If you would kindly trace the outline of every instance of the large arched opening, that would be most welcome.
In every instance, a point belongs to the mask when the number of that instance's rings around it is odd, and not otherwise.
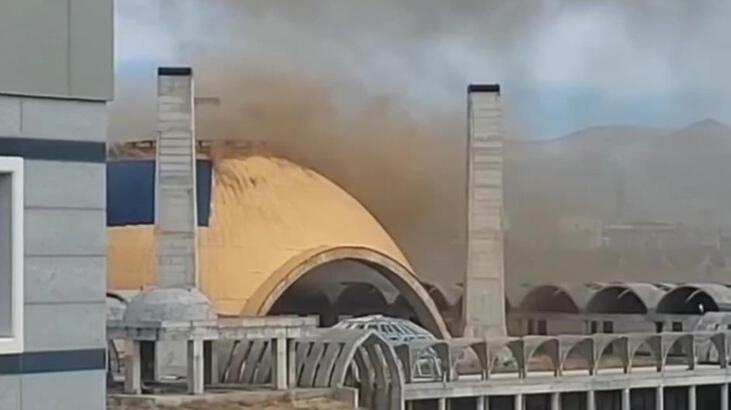
[[[449,338],[449,333],[443,319],[431,298],[410,270],[389,256],[369,248],[353,246],[343,246],[330,248],[320,248],[304,252],[288,261],[278,269],[260,286],[246,303],[243,314],[308,313],[317,314],[326,322],[332,322],[343,316],[356,316],[366,314],[402,312],[406,319],[413,319],[438,337]],[[313,311],[313,306],[320,306],[329,311]],[[320,291],[327,299],[327,304],[321,296],[316,296]],[[400,306],[399,310],[391,309],[395,304]],[[310,302],[316,299],[320,301],[318,305]]]
[[[578,304],[566,289],[558,286],[548,285],[534,287],[523,299],[518,310],[525,312],[540,312],[563,313],[578,313],[580,309]]]
[[[679,286],[669,291],[658,303],[657,312],[665,314],[679,314],[702,315],[707,312],[716,312],[722,310],[720,306],[728,306],[731,299],[731,290],[723,285],[709,284],[707,285],[685,285]]]
[[[618,314],[647,314],[647,308],[639,297],[629,289],[624,289],[619,286],[612,286],[603,289],[596,293],[589,302],[587,306],[587,311],[593,313]]]
[[[655,310],[658,302],[664,295],[665,291],[651,284],[631,283],[620,283],[607,285],[603,287],[593,295],[587,304],[587,312],[595,313],[614,314],[647,314]]]

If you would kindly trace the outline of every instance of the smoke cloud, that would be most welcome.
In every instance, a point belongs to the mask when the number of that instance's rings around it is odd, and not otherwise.
[[[387,96],[417,119],[429,118],[435,113],[462,116],[465,85],[470,82],[501,82],[506,90],[510,129],[532,137],[543,137],[602,122],[652,123],[647,125],[678,125],[709,116],[731,121],[731,105],[726,90],[730,89],[731,50],[731,3],[721,0],[688,1],[662,0],[589,2],[574,0],[466,0],[447,2],[437,0],[359,1],[312,0],[305,2],[252,0],[119,0],[117,8],[118,110],[130,109],[133,104],[144,103],[149,108],[150,85],[154,84],[153,67],[160,63],[194,64],[199,73],[200,92],[225,97],[229,106],[240,99],[226,94],[229,90],[218,71],[229,70],[244,78],[254,69],[293,72],[307,81],[334,89],[342,110],[357,111],[361,102],[375,96]],[[648,118],[641,113],[612,113],[614,105],[652,103],[665,106],[660,113]],[[119,139],[150,129],[150,121],[131,132],[114,121],[113,135]],[[584,115],[570,114],[561,124],[543,117],[579,109]],[[605,115],[582,107],[590,98]],[[671,98],[691,101],[669,104]]]
[[[468,83],[497,82],[503,84],[507,127],[511,137],[543,138],[556,136],[585,126],[609,122],[671,126],[710,116],[731,122],[731,52],[731,3],[721,0],[691,2],[683,0],[622,0],[599,2],[572,0],[307,0],[118,0],[117,5],[116,42],[117,72],[116,99],[111,106],[110,133],[114,141],[153,138],[155,127],[155,68],[160,65],[193,65],[198,96],[216,97],[221,104],[198,106],[198,138],[233,139],[263,142],[272,152],[312,167],[351,191],[386,225],[421,274],[439,281],[445,272],[461,272],[464,267],[464,225],[457,222],[464,219],[465,88]]]

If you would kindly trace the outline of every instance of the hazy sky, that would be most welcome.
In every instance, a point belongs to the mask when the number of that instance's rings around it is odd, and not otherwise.
[[[438,115],[464,116],[465,86],[471,82],[499,82],[503,86],[509,127],[527,137],[544,138],[562,135],[582,127],[620,123],[672,127],[711,117],[731,124],[731,1],[721,0],[501,0],[117,0],[117,96],[113,112],[128,113],[154,110],[154,67],[160,64],[193,64],[199,79],[199,94],[220,96],[224,104],[247,90],[231,90],[213,77],[221,78],[222,67],[245,78],[253,69],[289,72],[333,90],[345,111],[357,112],[359,99],[389,97],[412,117],[428,119]],[[121,138],[132,131],[118,124],[129,121],[119,116],[112,120],[114,137]]]

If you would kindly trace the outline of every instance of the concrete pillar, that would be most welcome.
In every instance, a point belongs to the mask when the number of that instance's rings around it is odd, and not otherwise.
[[[720,392],[721,396],[720,401],[720,406],[721,410],[729,410],[729,384],[725,383],[720,385]]]
[[[296,370],[297,372],[296,342],[292,339],[288,339],[287,346],[287,363],[288,385],[292,388],[297,388],[297,377]]]
[[[696,410],[697,400],[697,390],[695,385],[690,385],[692,386],[688,386],[688,404],[687,406],[688,410]]]
[[[555,392],[551,394],[551,410],[561,410],[561,394],[557,392]]]
[[[186,67],[181,68],[160,67],[158,71],[158,133],[157,144],[155,232],[157,286],[165,288],[170,287],[188,288],[197,286],[198,280],[196,241],[197,215],[196,202],[196,173],[194,111],[194,89],[191,69]]]
[[[655,389],[655,410],[664,410],[664,389],[661,385]]]
[[[468,337],[481,337],[485,335],[502,336],[506,334],[505,311],[503,225],[503,188],[502,117],[499,85],[470,85],[468,89],[468,176],[467,245],[468,257],[464,287],[465,291],[463,307],[464,335]]]
[[[588,390],[586,393],[587,404],[586,409],[589,410],[596,410],[596,400],[595,391],[593,390]]]
[[[141,367],[141,351],[140,342],[132,340],[127,342],[127,353],[125,359],[125,370],[124,391],[128,394],[142,394],[142,389],[141,378],[142,374]]]
[[[624,410],[631,410],[631,390],[628,388],[621,390],[621,409]]]
[[[476,402],[476,409],[479,410],[490,410],[489,397],[487,396],[479,396],[475,398]]]
[[[514,397],[514,410],[523,410],[524,408],[524,404],[525,402],[523,394],[516,394]]]
[[[273,340],[272,357],[273,381],[275,390],[286,390],[288,387],[288,381],[289,375],[288,360],[287,356],[288,354],[287,337],[279,337]]]
[[[200,395],[204,392],[205,368],[204,363],[204,355],[203,340],[189,340],[187,343],[187,378],[188,392],[189,394]]]
[[[442,399],[438,399],[438,410],[446,410],[448,409],[447,404],[447,399],[445,398],[440,398]]]

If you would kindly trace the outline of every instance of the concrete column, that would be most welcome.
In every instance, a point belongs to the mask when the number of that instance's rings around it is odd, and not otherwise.
[[[721,396],[720,401],[720,406],[721,410],[729,410],[729,384],[725,383],[720,385],[720,392]]]
[[[194,89],[191,69],[187,67],[160,67],[158,71],[158,133],[157,144],[155,232],[157,286],[165,288],[170,287],[191,288],[196,286],[198,281],[196,242],[197,219],[195,138],[194,113]]]
[[[463,307],[464,335],[468,337],[481,337],[485,335],[502,336],[506,335],[505,309],[503,223],[503,188],[502,117],[499,85],[470,85],[468,89],[468,178],[467,243],[468,257],[464,287],[465,291]]]
[[[189,340],[187,343],[187,376],[188,392],[189,394],[200,395],[204,392],[205,368],[204,363],[204,355],[203,340]]]
[[[440,398],[442,399],[438,399],[438,410],[447,410],[448,408],[447,403],[447,399],[445,398]]]
[[[690,385],[692,386],[688,386],[688,404],[687,406],[688,410],[696,410],[697,398],[697,390],[695,385]]]
[[[279,337],[273,340],[272,357],[273,380],[274,388],[278,390],[286,390],[288,387],[288,379],[289,373],[287,356],[288,352],[287,339],[286,337]]]
[[[624,410],[630,410],[631,404],[631,390],[628,388],[621,390],[621,409]]]
[[[516,394],[514,397],[514,410],[523,410],[524,408],[524,404],[525,402],[523,394]]]
[[[476,409],[479,410],[489,410],[489,397],[487,396],[479,396],[475,398],[476,402]]]
[[[655,410],[664,410],[664,389],[661,385],[655,389]]]
[[[589,410],[596,410],[596,400],[595,391],[593,390],[588,390],[586,393],[587,404],[586,409]]]
[[[557,392],[555,392],[551,394],[551,410],[561,410],[561,394]]]
[[[288,385],[292,388],[297,388],[297,377],[296,370],[297,372],[296,342],[292,339],[288,339],[287,348],[287,363]]]
[[[127,341],[127,353],[125,359],[125,370],[124,391],[128,394],[142,394],[141,377],[141,351],[140,342],[136,341]]]

